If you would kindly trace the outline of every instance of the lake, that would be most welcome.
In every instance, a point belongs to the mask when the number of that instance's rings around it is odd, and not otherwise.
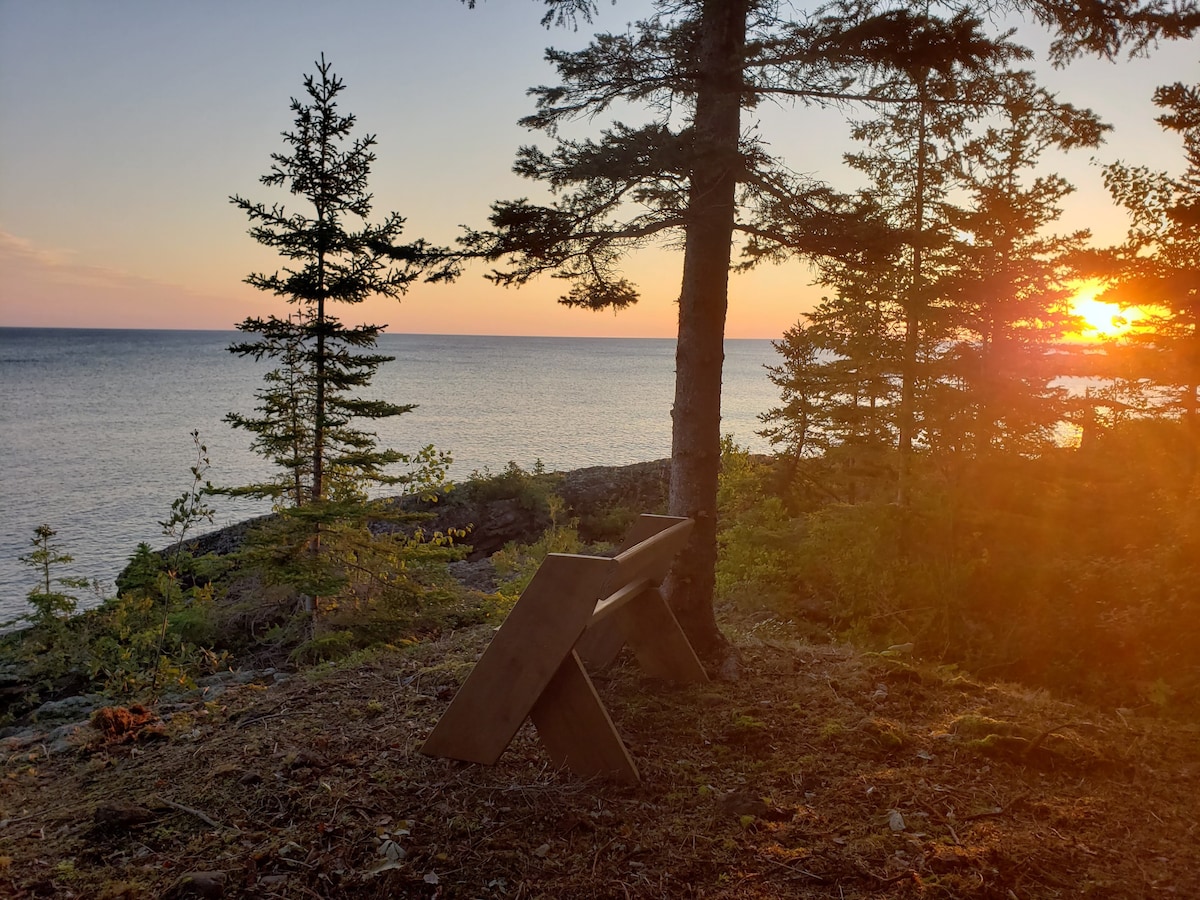
[[[61,549],[75,558],[69,573],[111,583],[139,542],[165,545],[159,522],[169,516],[171,501],[189,487],[195,456],[190,432],[198,430],[212,460],[210,478],[216,485],[237,486],[269,476],[269,466],[249,450],[250,434],[232,429],[222,420],[229,411],[251,413],[268,364],[232,356],[225,348],[242,335],[232,332],[0,328],[0,622],[25,611],[25,595],[36,581],[18,557],[30,551],[33,529],[43,522],[56,529]],[[430,443],[453,456],[452,478],[462,480],[476,470],[500,471],[511,460],[528,469],[539,460],[549,470],[624,464],[669,456],[675,340],[653,339],[382,335],[378,347],[396,359],[380,368],[369,395],[419,406],[412,413],[376,423],[381,446],[411,453]],[[779,400],[763,369],[777,357],[768,340],[727,340],[722,413],[724,431],[755,450],[766,450],[757,416]],[[216,528],[268,511],[266,503],[216,497]]]

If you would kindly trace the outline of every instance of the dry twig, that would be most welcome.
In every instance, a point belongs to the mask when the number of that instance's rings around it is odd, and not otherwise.
[[[201,811],[162,797],[156,796],[156,800],[167,806],[189,814],[199,819],[214,828],[221,829],[229,828],[234,831],[241,831],[235,826],[226,826],[213,819]]]

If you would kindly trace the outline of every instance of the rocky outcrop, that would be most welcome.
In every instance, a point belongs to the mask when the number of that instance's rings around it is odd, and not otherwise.
[[[465,482],[432,503],[409,496],[391,499],[399,511],[417,514],[422,518],[397,527],[408,530],[420,528],[427,532],[459,530],[469,533],[465,542],[472,547],[469,560],[485,559],[510,541],[532,542],[552,523],[546,498],[552,493],[564,502],[559,521],[577,520],[584,541],[617,541],[637,512],[665,512],[669,480],[669,460],[665,459],[622,466],[598,466],[558,473],[532,473],[510,478],[498,476]],[[199,537],[187,544],[193,553],[224,555],[238,549],[251,527],[268,517],[258,517]]]

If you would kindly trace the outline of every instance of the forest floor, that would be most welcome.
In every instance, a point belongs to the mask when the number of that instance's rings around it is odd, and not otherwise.
[[[770,622],[731,628],[743,660],[740,681],[680,686],[649,679],[625,656],[595,683],[642,774],[640,785],[586,781],[552,768],[527,724],[494,768],[429,758],[418,750],[493,631],[485,626],[299,675],[279,685],[244,684],[175,709],[103,715],[75,733],[71,751],[50,755],[36,746],[0,757],[0,895],[11,897],[496,898],[1060,898],[1200,898],[1200,727],[1154,709],[1102,710],[1056,700],[1043,692],[976,681],[906,660],[834,646],[797,643]]]

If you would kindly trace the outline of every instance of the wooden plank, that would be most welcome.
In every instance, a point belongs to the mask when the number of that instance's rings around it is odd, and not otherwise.
[[[630,645],[643,669],[652,676],[680,682],[704,682],[709,680],[704,668],[660,590],[655,588],[641,592],[636,603],[624,605],[617,615],[616,620],[626,641]]]
[[[612,664],[625,644],[624,632],[613,618],[609,618],[590,624],[576,645],[575,649],[588,671],[600,671]]]
[[[656,586],[648,579],[642,578],[625,585],[613,593],[599,601],[596,605],[590,620],[589,625],[595,625],[615,613],[626,604],[635,600],[644,592]]]
[[[616,558],[619,565],[624,563],[624,570],[615,576],[615,581],[624,583],[626,587],[609,588],[617,591],[598,603],[590,625],[575,648],[589,669],[593,671],[601,670],[612,664],[625,643],[624,631],[612,616],[623,604],[632,600],[646,587],[654,586],[663,578],[677,550],[670,549],[675,544],[680,550],[685,542],[679,538],[689,534],[694,523],[688,518],[643,514],[633,524]],[[658,537],[649,558],[632,553],[640,544]],[[665,538],[659,537],[672,529],[677,529]],[[645,570],[641,578],[637,578],[639,567]],[[660,558],[663,553],[671,554],[665,559]]]
[[[614,591],[621,586],[642,578],[658,583],[665,577],[674,558],[688,542],[694,525],[693,521],[686,518],[664,517],[653,517],[660,520],[674,519],[671,524],[614,557],[618,567],[609,590]],[[647,526],[666,523],[650,522]]]
[[[618,554],[623,552],[665,530],[688,519],[684,517],[679,517],[649,514],[641,514],[633,523],[622,544],[618,550]]]
[[[567,767],[574,773],[584,777],[603,776],[625,781],[639,781],[637,769],[576,653],[572,651],[560,666],[531,712],[531,718],[550,757],[557,765]]]
[[[421,753],[492,765],[496,762],[582,634],[617,564],[610,558],[554,554],[547,557],[422,747]]]

